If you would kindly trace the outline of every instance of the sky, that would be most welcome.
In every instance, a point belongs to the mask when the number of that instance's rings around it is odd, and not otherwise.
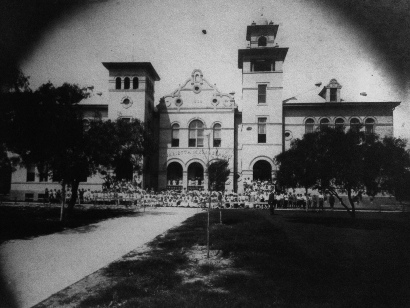
[[[241,71],[237,65],[238,49],[246,48],[246,27],[262,15],[280,26],[276,40],[280,47],[289,47],[284,65],[283,100],[295,96],[300,101],[321,101],[314,83],[321,82],[326,85],[333,77],[343,86],[341,98],[347,101],[402,101],[401,106],[397,107],[394,113],[395,136],[410,139],[410,79],[405,79],[410,75],[399,71],[401,57],[395,62],[389,49],[393,44],[383,42],[374,32],[373,22],[380,26],[381,19],[368,14],[369,23],[364,23],[342,10],[347,8],[329,5],[330,1],[318,0],[265,0],[259,1],[239,0],[209,1],[185,0],[172,1],[167,0],[135,1],[127,0],[88,0],[82,5],[52,19],[39,33],[34,42],[19,60],[19,65],[24,73],[30,77],[30,83],[33,89],[48,81],[56,85],[67,82],[96,87],[95,92],[101,91],[107,98],[108,72],[100,62],[151,62],[162,80],[155,84],[155,100],[171,92],[186,80],[195,68],[201,69],[206,79],[217,86],[224,93],[235,91],[235,99],[240,106],[244,103],[241,98]],[[377,34],[389,40],[389,35],[397,35],[394,31],[389,32],[389,23],[394,18],[386,17],[387,23],[380,29],[387,33]],[[372,0],[362,0],[360,8],[370,12]],[[397,1],[373,0],[381,7]],[[360,92],[367,92],[367,97],[359,96]],[[395,17],[402,17],[401,13],[396,13]]]

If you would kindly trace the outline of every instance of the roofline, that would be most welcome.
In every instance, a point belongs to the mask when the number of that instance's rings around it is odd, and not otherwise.
[[[239,49],[238,52],[238,68],[241,69],[243,68],[243,58],[246,56],[253,58],[257,58],[259,56],[263,56],[276,57],[276,60],[283,61],[285,60],[288,50],[288,48],[276,47],[265,47],[261,48],[255,48]]]
[[[84,107],[107,107],[110,105],[108,104],[92,104],[81,103],[77,104],[77,106]]]
[[[105,68],[109,70],[117,68],[124,68],[128,67],[137,68],[143,68],[145,69],[153,76],[155,81],[159,81],[161,79],[160,78],[156,71],[151,63],[152,62],[102,62]]]
[[[377,106],[384,105],[389,105],[393,107],[396,107],[402,103],[397,101],[392,101],[386,102],[380,101],[382,102],[319,102],[297,103],[282,103],[283,107],[315,107],[319,108],[328,107],[334,107],[355,106],[364,106],[379,105]]]
[[[269,24],[267,25],[253,25],[247,26],[246,40],[249,41],[251,40],[251,33],[256,31],[265,30],[273,30],[274,36],[276,38],[279,25],[275,24],[271,25]]]

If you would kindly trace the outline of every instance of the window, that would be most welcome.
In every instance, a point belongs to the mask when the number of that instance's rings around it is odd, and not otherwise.
[[[328,128],[330,123],[329,119],[325,118],[324,118],[320,120],[320,129],[322,130]]]
[[[121,117],[121,120],[127,123],[130,123],[132,118],[130,117]]]
[[[375,131],[374,130],[375,123],[374,119],[368,118],[367,120],[366,118],[365,125],[365,133],[368,134],[374,134]]]
[[[336,118],[335,125],[335,129],[339,131],[344,131],[344,119],[340,118],[338,118],[337,120]]]
[[[35,180],[35,167],[33,166],[27,166],[27,177],[26,181],[29,182],[34,182]]]
[[[39,173],[39,181],[42,182],[47,182],[48,180],[48,171],[46,167],[38,167]]]
[[[266,93],[267,85],[265,84],[263,84],[258,85],[258,104],[265,104],[266,102]]]
[[[287,141],[288,141],[292,140],[293,136],[292,132],[288,130],[286,130],[284,134],[286,142]]]
[[[190,123],[189,128],[189,147],[203,147],[204,139],[204,126],[202,122],[198,120],[195,120]]]
[[[177,124],[173,124],[172,127],[172,139],[171,146],[174,147],[179,147],[179,125]]]
[[[350,120],[350,129],[353,131],[358,132],[360,127],[360,123],[359,119],[355,118],[354,118]]]
[[[267,118],[258,118],[258,143],[266,143],[266,126]]]
[[[267,46],[267,38],[264,36],[260,36],[262,37],[259,37],[258,41],[258,45],[259,47],[263,47]]]
[[[139,81],[138,77],[134,77],[133,80],[133,89],[138,89],[139,85]]]
[[[255,60],[251,62],[252,70],[252,71],[256,72],[261,71],[274,71],[275,69],[274,61],[261,59],[262,60]]]
[[[337,102],[337,88],[331,88],[329,89],[330,91],[330,102]]]
[[[34,193],[25,193],[25,201],[32,202],[34,201]]]
[[[213,128],[213,147],[221,147],[221,125],[219,124],[215,124]]]
[[[90,126],[91,124],[89,119],[86,118],[82,120],[83,126],[84,131],[88,131],[90,128]]]
[[[115,89],[121,89],[121,78],[119,77],[117,77],[115,81]]]
[[[128,77],[127,76],[124,80],[124,89],[130,89],[130,78]]]
[[[310,118],[305,121],[305,134],[309,133],[313,133],[314,129],[314,120]]]

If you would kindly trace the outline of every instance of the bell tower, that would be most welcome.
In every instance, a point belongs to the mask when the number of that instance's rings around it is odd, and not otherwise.
[[[242,170],[244,178],[251,178],[255,177],[253,165],[260,160],[264,160],[271,165],[271,176],[275,178],[275,168],[273,162],[273,157],[281,152],[283,141],[282,96],[283,64],[287,54],[288,48],[281,48],[276,41],[277,34],[279,26],[261,16],[257,21],[248,26],[246,34],[247,48],[238,50],[238,68],[242,70],[242,94],[243,98],[241,143],[242,147]]]

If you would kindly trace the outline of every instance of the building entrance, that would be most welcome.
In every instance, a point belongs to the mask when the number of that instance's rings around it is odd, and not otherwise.
[[[188,190],[203,190],[204,188],[204,171],[203,167],[200,163],[194,162],[194,163],[190,164],[188,168]]]
[[[177,162],[173,162],[168,165],[167,170],[167,189],[178,190],[182,190],[183,173],[183,169],[181,165]]]
[[[261,161],[256,162],[253,167],[253,180],[256,181],[258,180],[263,181],[271,181],[272,174],[272,170],[271,166],[269,162],[264,160],[259,160]]]

